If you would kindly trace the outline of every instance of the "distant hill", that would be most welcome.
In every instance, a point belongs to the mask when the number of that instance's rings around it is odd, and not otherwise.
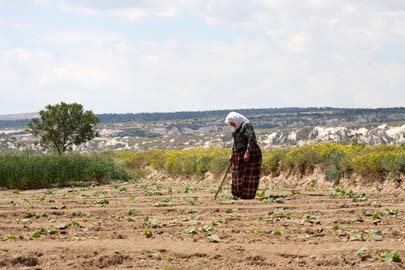
[[[14,114],[0,115],[0,121],[9,121],[24,120],[31,119],[39,116],[39,114],[37,113],[24,113],[20,114]]]
[[[305,108],[291,107],[288,108],[239,109],[235,110],[245,115],[255,122],[255,126],[259,128],[276,128],[293,127],[320,126],[329,125],[327,126],[375,123],[387,123],[392,122],[405,121],[405,107],[368,109],[357,108],[353,109],[325,107],[317,107]],[[203,127],[207,122],[212,123],[223,121],[227,113],[233,110],[192,111],[159,113],[137,113],[115,114],[98,114],[102,124],[114,123],[137,122],[151,122],[170,121],[175,124],[180,126],[187,122],[188,124],[193,123],[193,128]],[[0,128],[24,128],[33,117],[38,117],[38,113],[7,115],[0,116]]]

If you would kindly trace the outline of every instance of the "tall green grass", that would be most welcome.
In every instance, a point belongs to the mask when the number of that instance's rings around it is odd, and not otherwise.
[[[129,180],[131,176],[124,167],[119,165],[114,161],[112,156],[107,154],[91,154],[87,155],[83,154],[49,155],[15,154],[0,154],[0,187],[24,189],[39,188],[54,186],[64,186],[87,181],[108,182],[112,180]]]

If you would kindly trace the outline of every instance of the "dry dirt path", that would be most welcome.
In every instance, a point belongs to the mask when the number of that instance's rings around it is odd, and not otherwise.
[[[354,203],[352,198],[336,198],[329,196],[327,192],[303,192],[295,195],[289,192],[267,190],[265,200],[237,201],[229,198],[229,191],[225,190],[218,201],[212,200],[217,183],[195,183],[185,186],[184,182],[167,180],[159,183],[128,183],[96,187],[26,191],[0,191],[0,269],[191,269],[388,269],[405,269],[405,262],[381,262],[379,252],[396,250],[401,259],[405,261],[405,192],[366,194],[367,200]],[[368,248],[362,259],[356,254],[360,248]]]

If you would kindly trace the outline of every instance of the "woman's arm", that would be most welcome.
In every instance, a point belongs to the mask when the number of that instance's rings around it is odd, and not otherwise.
[[[253,145],[257,144],[256,139],[256,137],[253,126],[249,123],[246,123],[245,128],[245,133],[247,137],[248,141],[247,150],[244,156],[244,160],[245,162],[249,161],[250,155],[251,150]]]
[[[253,126],[249,123],[247,123],[245,129],[246,135],[248,140],[247,151],[247,152],[251,152],[253,146],[257,144],[255,132]]]

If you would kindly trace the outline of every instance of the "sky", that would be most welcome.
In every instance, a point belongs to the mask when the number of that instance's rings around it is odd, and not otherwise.
[[[77,102],[96,113],[161,112],[242,108],[294,107],[384,107],[405,106],[405,0],[128,0],[0,0],[0,114],[13,114],[39,111],[49,104],[63,102]]]

